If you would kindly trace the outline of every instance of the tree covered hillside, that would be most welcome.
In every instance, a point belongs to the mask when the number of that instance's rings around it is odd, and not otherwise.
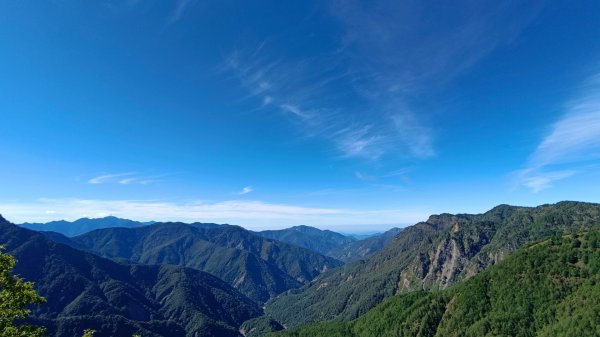
[[[253,300],[263,303],[270,298],[287,290],[300,287],[304,282],[309,281],[324,271],[342,265],[340,261],[317,253],[307,249],[262,237],[240,227],[227,225],[205,227],[195,224],[173,223],[159,223],[149,226],[134,228],[110,228],[96,230],[73,238],[72,242],[102,256],[146,264],[171,264],[189,267],[207,272],[222,279]]]
[[[432,292],[418,291],[392,297],[353,322],[334,322],[309,325],[296,331],[273,334],[271,336],[292,337],[398,337],[402,336],[437,337],[483,337],[487,336],[540,337],[587,337],[600,336],[600,230],[582,234],[550,239],[523,248],[495,266],[489,268],[465,282],[445,290]]]
[[[279,230],[267,230],[254,233],[260,236],[284,242],[309,249],[329,256],[329,252],[342,245],[357,241],[354,238],[328,230],[320,230],[320,229],[308,226],[296,226]]]
[[[476,274],[488,266],[498,263],[511,253],[529,243],[555,236],[577,233],[600,226],[600,205],[580,202],[562,202],[557,204],[534,207],[518,207],[501,205],[485,213],[476,215],[462,214],[455,215],[445,214],[432,216],[426,221],[407,228],[398,234],[390,244],[363,260],[348,264],[324,274],[305,287],[282,295],[267,304],[267,313],[286,326],[292,328],[308,323],[330,320],[352,320],[365,313],[388,297],[411,291],[444,289]]]
[[[49,336],[62,337],[81,336],[85,328],[98,331],[95,337],[130,336],[139,332],[145,337],[171,336],[176,337],[208,336],[219,337],[240,337],[239,327],[244,321],[261,315],[261,309],[251,300],[223,281],[207,273],[192,269],[169,265],[154,266],[122,264],[51,241],[39,233],[10,224],[0,217],[0,243],[4,245],[7,252],[17,258],[14,273],[26,280],[35,282],[35,289],[46,299],[46,303],[34,308],[31,322],[46,327]]]

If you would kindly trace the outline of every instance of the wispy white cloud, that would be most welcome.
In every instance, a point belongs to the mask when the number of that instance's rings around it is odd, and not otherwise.
[[[524,170],[519,172],[519,178],[522,184],[536,193],[551,187],[553,182],[561,180],[569,177],[575,174],[577,172],[572,170],[556,171],[545,172],[541,171],[531,170]]]
[[[386,137],[384,136],[374,129],[373,125],[366,125],[362,126],[351,126],[338,130],[334,134],[334,136],[337,140],[337,146],[344,155],[350,157],[366,157],[372,159],[378,159],[385,151],[385,145]]]
[[[250,193],[253,192],[253,188],[251,186],[247,186],[245,187],[240,191],[235,194],[241,195],[245,195]]]
[[[431,86],[447,81],[467,70],[501,44],[511,43],[520,33],[538,14],[543,4],[541,1],[533,2],[526,7],[516,4],[459,0],[451,6],[436,7],[419,0],[400,1],[388,0],[377,0],[367,3],[357,0],[333,1],[332,13],[344,30],[343,47],[360,69],[364,69],[372,74],[371,79],[378,87],[368,86],[364,89],[376,96],[387,93],[409,93],[424,90],[429,90]],[[443,20],[450,16],[457,20]]]
[[[252,52],[244,54],[238,51],[225,60],[224,68],[235,73],[240,82],[250,93],[245,99],[260,97],[262,108],[274,107],[294,119],[303,129],[305,135],[324,138],[330,140],[340,152],[343,157],[361,157],[371,159],[377,159],[387,153],[397,152],[421,158],[433,156],[431,130],[422,126],[412,112],[407,109],[389,101],[382,103],[364,102],[359,106],[348,106],[346,100],[348,93],[342,95],[338,92],[339,86],[351,91],[350,84],[353,80],[351,71],[341,68],[331,72],[321,72],[317,74],[310,68],[332,68],[321,63],[336,62],[329,60],[314,60],[314,65],[303,61],[287,63],[280,60],[270,61],[268,57]],[[350,95],[361,95],[352,91]],[[267,48],[262,44],[261,49]]]
[[[376,0],[374,5],[352,0],[333,2],[331,12],[343,35],[334,51],[296,59],[291,55],[285,58],[276,58],[278,45],[295,39],[285,36],[264,40],[256,49],[236,50],[225,59],[223,68],[235,77],[249,93],[244,99],[258,99],[261,108],[276,109],[286,113],[307,136],[324,138],[332,142],[343,157],[358,157],[376,160],[387,155],[423,159],[435,156],[435,128],[428,124],[427,113],[413,103],[414,97],[436,89],[469,69],[498,46],[512,41],[537,13],[540,7],[534,4],[525,9],[502,3],[495,4],[471,2],[462,6],[444,7],[444,12],[433,9],[419,1]],[[457,20],[435,20],[448,17],[446,10],[454,11]],[[466,12],[457,8],[470,8]]]
[[[172,24],[178,21],[183,18],[185,14],[196,2],[196,0],[178,0],[176,1],[175,2],[175,6],[167,18],[167,24]]]
[[[119,180],[119,184],[126,185],[131,184],[137,181],[137,178],[127,178]]]
[[[271,104],[273,101],[273,97],[266,95],[263,99],[263,106],[265,106]]]
[[[90,184],[101,184],[111,182],[118,181],[118,179],[123,177],[130,176],[135,174],[135,172],[128,172],[126,173],[108,174],[97,176],[92,178],[87,182]]]
[[[157,180],[165,176],[165,174],[150,176],[139,175],[138,173],[134,172],[126,172],[128,173],[107,174],[94,177],[88,180],[89,184],[97,185],[98,184],[117,183],[123,185],[128,185],[135,184],[146,185],[159,181]]]
[[[553,126],[551,131],[544,139],[536,150],[531,159],[531,165],[539,167],[551,164],[557,164],[590,160],[600,158],[600,76],[597,76],[594,81],[593,87],[580,99],[571,103],[568,108],[568,113]]]
[[[312,116],[307,112],[301,110],[298,106],[290,104],[284,104],[280,105],[280,107],[283,111],[291,113],[295,115],[304,119],[308,119]]]
[[[355,173],[355,177],[360,180],[367,181],[374,181],[378,179],[376,177],[371,175],[365,174],[359,171],[356,171]]]
[[[413,168],[406,167],[404,168],[402,168],[394,170],[383,175],[383,177],[387,177],[385,178],[392,177],[403,177],[407,175],[412,169]]]
[[[142,221],[183,221],[190,222],[199,221],[225,223],[241,225],[251,228],[279,228],[292,225],[305,224],[331,228],[355,225],[395,225],[412,224],[427,218],[430,212],[414,209],[354,210],[311,207],[268,203],[260,201],[245,201],[235,200],[211,203],[205,202],[195,202],[181,203],[147,200],[103,200],[81,199],[40,199],[32,202],[14,203],[0,203],[0,213],[9,220],[17,223],[26,222],[42,222],[61,219],[74,220],[83,217],[102,217],[110,215]],[[47,213],[47,209],[52,209],[54,213]]]
[[[129,177],[131,178],[127,178],[119,180],[119,184],[124,185],[138,184],[143,185],[147,185],[153,183],[157,181],[157,177]]]
[[[402,141],[402,143],[406,145],[408,153],[417,158],[427,158],[435,156],[435,151],[433,145],[433,138],[432,131],[418,122],[413,113],[395,113],[391,118],[396,129],[398,136]]]
[[[552,182],[567,178],[585,169],[586,164],[600,159],[600,73],[590,79],[583,88],[579,98],[567,104],[565,113],[551,128],[531,156],[525,168],[517,172],[518,182],[536,192],[540,191],[551,186]]]

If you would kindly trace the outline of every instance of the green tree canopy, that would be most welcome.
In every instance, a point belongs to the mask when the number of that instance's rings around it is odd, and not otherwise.
[[[44,335],[44,328],[22,324],[15,324],[20,320],[28,317],[31,311],[27,307],[33,304],[41,304],[46,300],[36,292],[32,282],[27,282],[11,273],[16,261],[12,256],[4,253],[0,245],[0,337],[36,337]]]

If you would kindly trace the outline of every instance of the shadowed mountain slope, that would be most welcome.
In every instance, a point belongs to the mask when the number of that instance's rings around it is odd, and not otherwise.
[[[227,225],[205,227],[198,224],[168,223],[158,223],[150,226],[129,229],[123,228],[112,228],[98,230],[73,238],[73,242],[103,256],[147,264],[169,264],[185,266],[208,272],[224,280],[257,302],[263,302],[284,291],[301,286],[304,282],[309,281],[324,271],[342,265],[342,262],[303,248],[258,236],[240,227]]]
[[[0,241],[8,252],[18,260],[14,272],[29,281],[34,281],[37,291],[48,300],[33,312],[33,322],[47,327],[51,336],[62,337],[80,336],[85,328],[97,329],[96,337],[129,336],[136,332],[141,332],[143,336],[155,337],[160,336],[215,336],[240,337],[238,330],[242,322],[261,314],[261,309],[251,300],[226,283],[211,275],[194,269],[166,265],[154,266],[121,264],[50,240],[39,233],[12,225],[0,217]]]

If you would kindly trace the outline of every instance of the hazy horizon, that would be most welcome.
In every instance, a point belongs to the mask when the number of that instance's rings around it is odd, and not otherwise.
[[[239,226],[253,231],[274,230],[288,229],[289,228],[299,226],[307,226],[317,228],[323,230],[331,230],[342,234],[349,235],[361,234],[362,235],[380,233],[396,227],[402,228],[415,224],[391,224],[387,225],[381,224],[377,225],[369,224],[342,225],[328,226],[325,224],[313,225],[309,224],[305,224],[285,226],[259,226],[250,226],[242,224],[230,223],[215,223],[219,225],[228,225]],[[47,223],[64,221],[72,223],[78,220],[86,219],[95,220],[111,217],[126,220],[130,220],[142,223],[180,222],[189,224],[194,223],[213,223],[208,221],[195,220],[186,220],[168,219],[159,221],[151,220],[141,220],[133,218],[129,218],[117,217],[113,215],[106,215],[108,216],[96,217],[86,217],[67,219],[55,219],[47,221],[36,222],[30,221],[17,221],[3,216],[5,219],[18,225],[29,224],[47,224]]]
[[[170,222],[197,223],[215,223],[221,225],[228,225],[239,226],[253,231],[274,230],[286,229],[297,226],[307,226],[317,228],[323,230],[329,230],[348,235],[362,235],[380,233],[395,228],[403,228],[417,224],[419,222],[426,221],[431,215],[448,214],[481,214],[492,209],[487,209],[480,212],[445,212],[433,213],[412,223],[380,224],[355,224],[347,225],[343,224],[329,225],[327,223],[315,224],[307,224],[309,223],[286,225],[279,224],[267,225],[251,225],[239,223],[204,221],[200,219],[180,219],[166,218],[161,220],[151,219],[141,219],[117,216],[110,214],[96,217],[90,216],[77,217],[68,219],[62,218],[56,218],[51,220],[31,221],[14,221],[14,219],[6,219],[17,224],[36,223],[40,223],[44,224],[56,221],[62,221],[73,222],[83,219],[101,219],[109,217],[115,217],[119,219],[131,220],[142,223],[151,222]],[[542,205],[509,205],[519,207],[534,207]],[[580,200],[562,200],[558,202],[566,201],[587,202]]]

